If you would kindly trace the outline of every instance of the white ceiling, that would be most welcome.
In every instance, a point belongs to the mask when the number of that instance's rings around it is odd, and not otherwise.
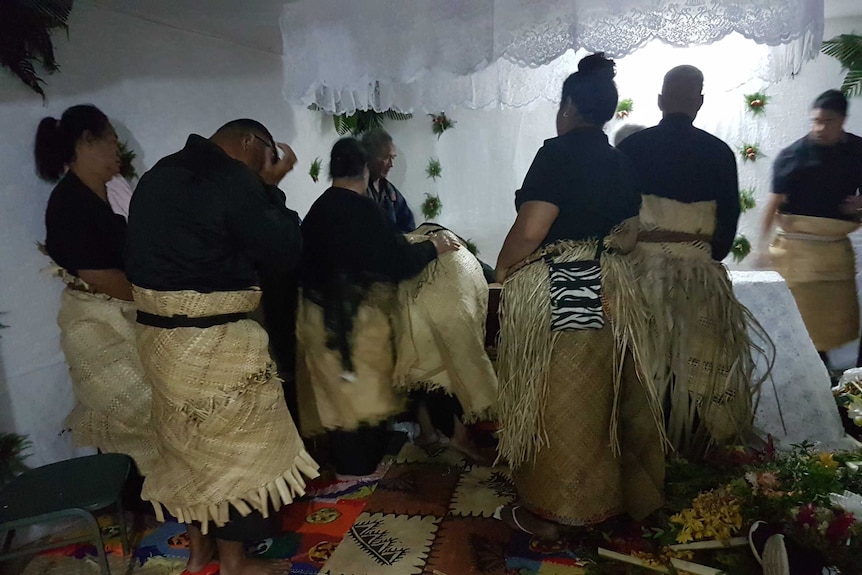
[[[223,39],[244,46],[277,54],[282,54],[282,44],[279,20],[283,6],[288,2],[313,0],[89,0],[92,4],[102,9],[123,13],[165,25]],[[825,18],[862,17],[862,0],[825,0]],[[343,0],[356,2],[361,0]]]

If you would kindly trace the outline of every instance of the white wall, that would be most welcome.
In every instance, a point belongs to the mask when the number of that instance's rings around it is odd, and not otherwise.
[[[231,44],[211,37],[183,31],[77,2],[70,23],[69,40],[61,32],[54,36],[61,73],[46,77],[47,105],[6,71],[0,71],[0,124],[3,133],[0,172],[0,309],[6,312],[0,320],[11,327],[0,332],[0,430],[28,434],[36,445],[30,464],[39,465],[74,454],[68,435],[58,436],[65,415],[71,407],[71,390],[55,323],[61,283],[39,272],[47,263],[34,245],[44,238],[44,210],[51,186],[35,178],[32,156],[33,137],[39,120],[46,115],[58,116],[69,105],[88,102],[101,107],[114,121],[119,133],[137,151],[139,173],[163,156],[179,149],[190,132],[208,135],[224,122],[239,117],[252,117],[265,123],[279,139],[291,143],[300,159],[299,167],[282,182],[290,205],[302,214],[326,187],[325,178],[315,185],[306,173],[314,157],[326,158],[332,142],[337,138],[328,117],[283,103],[281,61],[277,55]],[[555,107],[545,101],[523,110],[454,111],[455,129],[436,139],[426,116],[387,125],[400,151],[391,179],[401,188],[417,215],[425,193],[439,193],[445,207],[439,221],[478,243],[482,256],[492,264],[514,215],[513,195],[543,139],[553,136]],[[767,89],[773,97],[764,124],[756,129],[768,156],[807,131],[807,105],[816,94],[839,83],[839,65],[824,57],[807,66],[798,77]],[[707,71],[707,104],[698,124],[732,141],[741,133],[741,94],[765,87],[753,76],[729,86],[716,81],[722,70],[739,77],[738,63],[721,60]],[[660,59],[622,59],[618,75],[622,96],[635,99],[636,111],[631,121],[650,124],[659,117],[653,106],[662,73],[684,56],[659,51]],[[424,170],[430,155],[441,159],[444,177],[436,183],[425,178]],[[768,190],[768,157],[752,175],[741,169],[744,178],[755,178],[762,194]],[[862,27],[858,20],[830,26],[827,34]],[[743,230],[750,230],[758,214],[745,215]],[[862,134],[862,124],[854,114],[849,127]]]

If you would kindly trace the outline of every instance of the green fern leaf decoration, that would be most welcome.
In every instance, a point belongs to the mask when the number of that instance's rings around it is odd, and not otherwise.
[[[428,166],[427,164],[426,169],[427,178],[431,178],[436,181],[436,179],[442,177],[442,167],[438,159],[433,158],[429,158]]]
[[[841,86],[842,91],[849,97],[862,96],[862,36],[854,34],[842,34],[822,43],[821,52],[838,60],[843,68],[848,71]]]
[[[749,188],[747,189],[742,189],[739,191],[740,201],[740,208],[743,213],[749,210],[754,208],[756,206],[755,191],[754,189]]]
[[[434,220],[442,211],[442,202],[438,195],[432,195],[425,193],[426,198],[424,202],[422,203],[421,208],[422,213],[426,221]]]
[[[731,254],[735,262],[738,263],[750,254],[751,250],[751,244],[745,235],[739,234],[734,241],[731,250]]]

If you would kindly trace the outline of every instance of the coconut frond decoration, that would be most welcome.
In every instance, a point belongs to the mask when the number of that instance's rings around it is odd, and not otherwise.
[[[753,188],[748,188],[746,189],[742,189],[739,191],[740,201],[740,208],[743,213],[749,210],[754,208],[756,206],[755,191]]]
[[[628,117],[633,111],[633,99],[624,99],[619,101],[616,110],[616,119],[624,119]]]
[[[55,57],[51,34],[54,29],[62,29],[68,32],[67,21],[72,9],[73,0],[1,0],[0,5],[0,65],[8,69],[30,88],[45,99],[45,94],[42,86],[45,82],[37,72],[35,64],[39,64],[46,73],[52,74],[60,69]]]
[[[321,167],[321,160],[318,156],[312,163],[309,170],[309,174],[313,181],[313,182],[318,183],[319,179]]]
[[[426,198],[421,205],[422,213],[426,221],[434,220],[442,211],[442,202],[438,196],[425,193]]]
[[[749,255],[751,251],[751,244],[744,234],[740,234],[735,238],[731,248],[731,254],[735,262],[739,263]]]
[[[120,159],[120,175],[129,180],[137,179],[138,175],[132,161],[136,158],[136,152],[129,147],[127,142],[120,141],[118,144]]]
[[[436,181],[436,179],[442,177],[442,167],[438,159],[433,158],[429,158],[429,161],[426,167],[426,171],[427,177],[432,179]]]
[[[406,114],[393,110],[389,110],[382,112],[378,112],[374,110],[358,110],[350,115],[337,115],[333,116],[333,120],[336,131],[339,135],[346,135],[359,136],[372,129],[378,128],[382,127],[385,120],[390,120],[403,121],[413,118],[412,114]]]
[[[765,155],[760,151],[759,145],[755,143],[744,143],[737,149],[744,162],[754,162]]]
[[[438,114],[440,115],[430,114],[429,115],[432,119],[432,132],[437,135],[438,139],[445,131],[454,127],[455,121],[447,117],[445,113]]]
[[[33,444],[24,436],[13,433],[0,433],[0,488],[15,477],[29,468],[23,462],[30,455],[25,453]]]
[[[765,107],[769,99],[769,97],[764,93],[760,92],[756,92],[751,94],[746,94],[744,98],[746,102],[748,111],[755,115],[761,114],[765,111]]]
[[[842,83],[841,90],[847,97],[862,96],[862,35],[852,34],[842,34],[824,42],[821,47],[821,52],[838,60],[843,68],[847,73]]]

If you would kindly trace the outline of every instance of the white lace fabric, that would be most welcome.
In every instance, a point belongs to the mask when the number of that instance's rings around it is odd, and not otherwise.
[[[823,0],[471,0],[449,1],[411,0],[301,0],[286,4],[280,21],[284,46],[285,96],[292,104],[316,104],[330,113],[351,113],[357,109],[413,111],[440,111],[458,105],[479,108],[495,105],[520,107],[540,97],[559,98],[561,60],[569,71],[574,69],[576,50],[601,51],[617,59],[656,39],[678,47],[713,43],[734,32],[770,47],[793,43],[795,57],[783,59],[784,74],[795,72],[800,62],[816,55],[823,33]],[[553,85],[553,95],[545,93]]]

